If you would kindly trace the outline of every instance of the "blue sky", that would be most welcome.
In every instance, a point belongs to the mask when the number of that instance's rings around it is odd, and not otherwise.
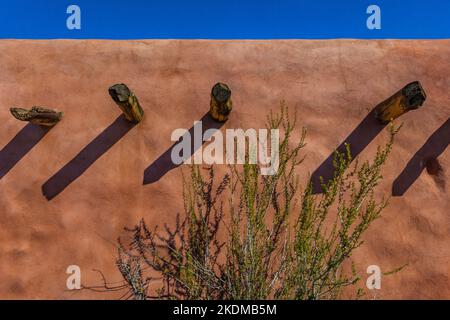
[[[0,0],[0,38],[48,39],[53,38],[137,39],[170,38],[188,39],[193,38],[218,39],[268,39],[291,38],[312,39],[335,38],[450,38],[450,0],[318,0],[229,0],[225,1],[209,0],[80,0]],[[366,8],[373,3],[381,7],[381,30],[369,30],[366,26]],[[73,3],[81,8],[81,30],[68,30],[66,26],[67,7]]]

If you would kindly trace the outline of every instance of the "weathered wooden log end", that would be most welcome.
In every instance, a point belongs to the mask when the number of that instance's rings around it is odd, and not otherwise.
[[[220,122],[224,122],[227,120],[232,109],[231,90],[226,84],[218,83],[213,86],[211,93],[210,110],[210,114],[213,119]]]
[[[124,114],[127,120],[134,123],[138,123],[142,120],[144,113],[143,109],[140,105],[138,100],[134,93],[124,84],[115,84],[109,88],[109,93],[112,98],[120,108]]]
[[[10,109],[11,114],[17,119],[23,121],[27,121],[33,124],[44,126],[51,127],[55,125],[63,118],[63,112],[56,111],[54,110],[36,106],[33,106],[30,110],[22,108],[14,107]]]
[[[415,81],[408,84],[403,88],[386,100],[382,102],[375,107],[375,116],[382,124],[386,124],[402,115],[407,112],[417,109],[422,106],[426,99],[426,94],[419,81]]]

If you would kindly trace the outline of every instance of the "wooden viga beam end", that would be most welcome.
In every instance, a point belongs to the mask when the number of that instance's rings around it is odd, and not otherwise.
[[[124,84],[115,84],[109,88],[109,93],[112,98],[120,108],[124,114],[127,120],[133,123],[138,123],[142,120],[144,113],[143,109],[139,103],[138,99],[132,91]]]
[[[422,86],[419,81],[415,81],[408,84],[389,98],[379,104],[375,108],[375,116],[382,124],[386,124],[393,120],[410,111],[417,109],[422,106],[426,99],[426,94]]]
[[[213,86],[211,93],[210,110],[210,114],[213,119],[220,122],[223,122],[227,120],[232,109],[231,90],[226,84],[222,83],[218,83]]]
[[[63,118],[63,112],[61,112],[50,109],[35,106],[28,110],[23,108],[16,107],[10,108],[11,114],[17,119],[23,121],[27,121],[33,124],[50,127],[54,126],[57,123]]]

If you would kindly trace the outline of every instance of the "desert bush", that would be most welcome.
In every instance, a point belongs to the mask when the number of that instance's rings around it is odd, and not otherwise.
[[[384,146],[379,147],[372,161],[353,161],[348,147],[345,153],[336,152],[334,160],[335,171],[333,177],[327,182],[321,181],[322,195],[313,195],[311,182],[300,192],[297,170],[303,161],[301,152],[305,144],[306,129],[301,130],[300,138],[293,139],[296,126],[296,119],[283,104],[280,112],[267,116],[267,129],[281,129],[279,170],[272,176],[260,176],[260,164],[229,165],[227,173],[217,179],[215,167],[190,166],[189,173],[183,173],[183,192],[184,216],[178,215],[175,222],[161,230],[157,227],[149,228],[143,220],[135,227],[127,230],[131,235],[131,240],[125,243],[119,240],[119,254],[116,262],[123,279],[122,286],[128,289],[129,297],[140,299],[334,299],[339,297],[343,288],[356,284],[359,279],[354,267],[350,272],[344,268],[353,253],[362,243],[362,236],[387,205],[387,199],[376,199],[374,191],[382,178],[381,169],[390,153],[397,129],[391,126],[389,139]],[[148,287],[153,281],[160,287],[150,293]]]

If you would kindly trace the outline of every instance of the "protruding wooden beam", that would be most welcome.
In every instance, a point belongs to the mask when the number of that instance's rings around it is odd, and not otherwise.
[[[63,116],[63,112],[59,112],[54,110],[35,106],[30,109],[30,110],[22,108],[15,107],[10,109],[11,114],[17,119],[23,121],[27,121],[33,124],[50,127],[53,126],[61,120]]]
[[[212,89],[211,93],[210,110],[210,114],[213,119],[220,122],[224,122],[227,120],[232,108],[231,91],[229,87],[225,84],[221,83],[216,83]]]
[[[414,82],[410,83],[389,98],[377,105],[375,109],[375,116],[383,125],[397,118],[410,110],[414,110],[419,108],[425,102],[426,98],[426,94],[419,81]]]
[[[124,84],[115,84],[109,88],[109,93],[112,98],[120,108],[124,114],[127,120],[134,123],[138,123],[142,120],[144,113],[143,109],[141,107],[137,98],[131,90]]]

